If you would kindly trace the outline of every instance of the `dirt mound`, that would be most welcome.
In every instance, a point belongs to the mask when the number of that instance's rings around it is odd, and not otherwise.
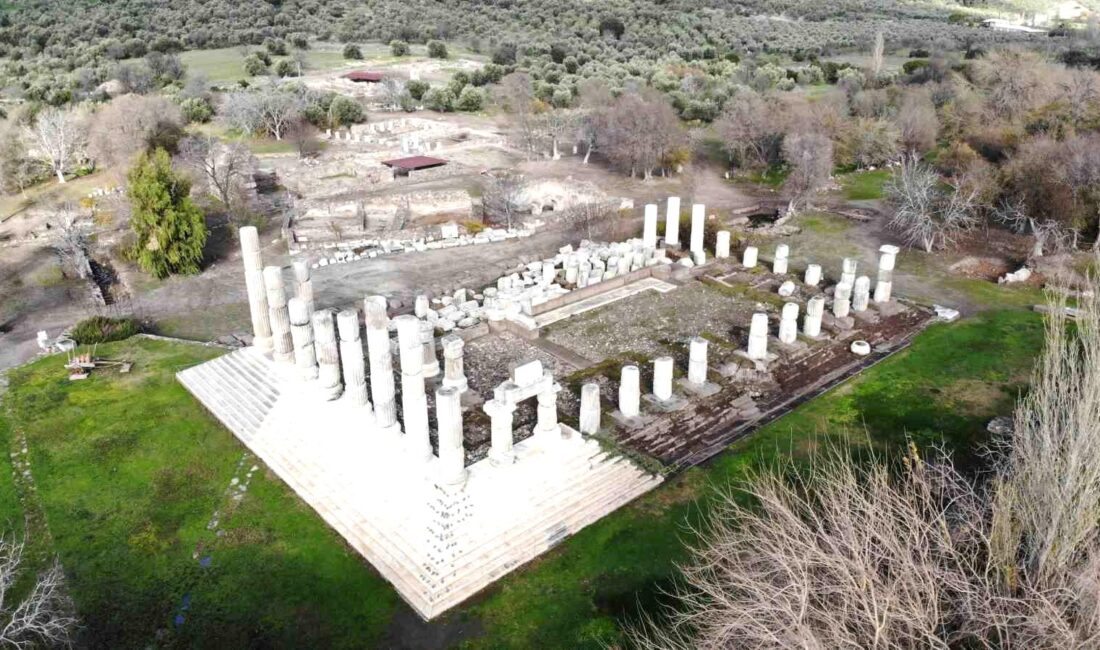
[[[994,281],[1013,270],[1007,260],[995,257],[983,257],[971,256],[963,259],[950,266],[949,270],[954,274],[969,278]]]

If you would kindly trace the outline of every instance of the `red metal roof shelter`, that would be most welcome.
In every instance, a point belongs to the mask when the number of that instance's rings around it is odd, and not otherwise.
[[[363,82],[376,83],[382,81],[384,75],[380,72],[359,70],[361,71],[353,71],[344,75],[344,77],[354,82]]]
[[[428,156],[421,156],[420,155],[382,161],[382,164],[398,170],[406,172],[414,170],[426,169],[441,166],[447,164],[447,160]]]

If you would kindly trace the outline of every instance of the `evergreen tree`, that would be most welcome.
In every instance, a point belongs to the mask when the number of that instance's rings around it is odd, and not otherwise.
[[[169,154],[159,147],[153,154],[142,154],[128,175],[128,194],[132,209],[131,226],[137,238],[131,253],[142,269],[160,279],[172,274],[189,274],[199,272],[207,233],[203,212],[189,199],[190,181],[172,169]]]

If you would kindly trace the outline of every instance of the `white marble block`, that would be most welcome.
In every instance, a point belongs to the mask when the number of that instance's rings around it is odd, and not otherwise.
[[[705,206],[706,205],[697,203],[692,206],[691,228],[690,239],[690,251],[694,257],[705,256],[704,251]],[[696,258],[696,264],[701,264]]]
[[[679,245],[679,225],[681,205],[679,196],[669,196],[667,202],[665,233],[665,244],[671,246]]]
[[[619,412],[626,417],[636,417],[640,415],[640,372],[637,365],[626,365],[621,368],[621,379],[619,389]]]
[[[670,356],[663,356],[654,360],[654,369],[653,394],[658,400],[666,402],[672,399],[673,391],[674,358]]]
[[[788,271],[789,255],[789,246],[786,244],[779,244],[776,248],[772,271],[776,274],[786,274]]]
[[[747,268],[756,268],[758,261],[758,248],[754,246],[747,246],[743,253],[742,265]]]
[[[821,327],[825,304],[825,299],[821,296],[815,296],[807,301],[805,319],[804,317],[803,333],[809,337],[818,337],[821,333]]]
[[[892,289],[892,279],[896,261],[896,257],[900,251],[899,247],[892,245],[882,245],[879,250],[880,254],[878,270],[878,276],[874,293],[874,300],[877,304],[891,301]]]
[[[650,248],[654,248],[657,246],[658,234],[658,208],[657,204],[645,204],[644,209],[643,245]]]
[[[600,385],[595,382],[590,382],[583,385],[581,391],[579,422],[579,431],[587,435],[592,435],[598,432],[600,426],[601,414]]]
[[[747,351],[749,358],[756,360],[762,360],[767,358],[768,320],[766,313],[755,313],[752,317],[748,339]]]
[[[730,257],[730,247],[731,233],[726,230],[716,232],[715,257],[717,259],[724,259]]]
[[[870,298],[870,279],[866,276],[861,276],[856,279],[853,288],[852,309],[856,312],[862,312],[867,310]]]
[[[689,344],[688,382],[692,384],[699,385],[705,384],[707,380],[708,362],[707,358],[708,348],[708,343],[707,339],[700,337],[693,337]]]
[[[844,258],[842,262],[842,271],[838,284],[847,284],[850,286],[854,284],[858,267],[858,261],[853,258]]]
[[[814,264],[809,264],[806,269],[804,279],[804,283],[806,286],[815,287],[819,284],[822,278],[822,270],[820,265]]]
[[[781,342],[788,344],[792,344],[797,340],[799,307],[799,303],[789,302],[784,304],[781,314],[778,337]]]
[[[307,311],[311,314],[315,309],[314,292],[310,267],[304,260],[298,260],[293,263],[292,267],[294,272],[296,283],[296,297],[303,301],[306,305]]]
[[[849,313],[851,304],[852,285],[844,283],[836,285],[834,292],[833,305],[833,315],[838,319],[847,317]]]

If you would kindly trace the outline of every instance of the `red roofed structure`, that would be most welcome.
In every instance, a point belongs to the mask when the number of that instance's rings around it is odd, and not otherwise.
[[[387,166],[394,170],[394,173],[398,175],[406,175],[411,171],[433,168],[445,165],[447,161],[443,159],[427,156],[418,155],[402,158],[382,161],[382,164]]]
[[[361,71],[353,71],[344,75],[345,78],[355,82],[377,83],[383,81],[383,75],[381,72],[360,70]]]

